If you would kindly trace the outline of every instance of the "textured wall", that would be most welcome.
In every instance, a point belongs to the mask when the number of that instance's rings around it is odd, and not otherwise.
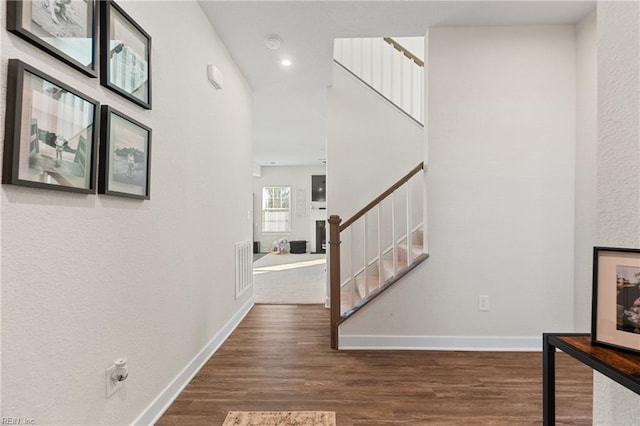
[[[506,336],[529,337],[537,343],[544,330],[571,330],[573,325],[573,260],[575,125],[575,39],[573,26],[539,27],[432,28],[429,33],[427,58],[428,68],[428,206],[429,259],[427,263],[341,328],[344,335],[406,336]],[[478,297],[482,294],[490,295],[491,312],[478,312]]]
[[[421,162],[424,150],[423,139],[424,129],[373,92],[361,82],[338,66],[334,64],[334,78],[332,86],[328,91],[327,134],[327,215],[338,214],[344,219],[351,216]]]
[[[592,261],[596,230],[597,214],[597,200],[596,196],[597,176],[596,158],[598,129],[597,112],[597,43],[596,12],[594,11],[582,20],[576,27],[576,78],[577,82],[576,93],[576,148],[575,223],[574,316],[574,332],[589,332],[591,321]]]
[[[2,54],[0,62],[0,105],[5,106],[7,58],[16,57],[149,125],[153,130],[151,201],[140,201],[109,196],[84,195],[3,185],[0,191],[2,238],[2,416],[28,416],[40,424],[129,424],[159,395],[251,296],[234,301],[234,242],[251,239],[251,172],[252,166],[251,129],[251,91],[196,2],[119,2],[123,7],[153,38],[153,110],[147,112],[102,87],[96,79],[90,79],[3,30],[0,35]],[[105,396],[105,369],[119,356],[129,357],[130,376],[123,391],[107,400]],[[225,89],[216,92],[206,79],[206,63],[215,63],[224,75]],[[0,2],[0,16],[4,17],[6,2]]]
[[[640,48],[640,6],[638,2],[598,2],[598,100],[597,205],[598,209],[597,224],[597,244],[603,246],[640,248]],[[637,424],[640,413],[640,396],[630,392],[601,375],[594,374],[594,424],[609,425]]]

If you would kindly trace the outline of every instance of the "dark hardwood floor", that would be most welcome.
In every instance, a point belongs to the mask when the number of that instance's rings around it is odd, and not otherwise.
[[[411,351],[332,351],[329,346],[329,311],[318,305],[256,305],[234,332],[185,389],[160,420],[158,425],[221,425],[228,411],[303,410],[335,411],[338,425],[515,424],[540,424],[542,420],[542,353]],[[557,424],[591,424],[592,394],[592,373],[589,368],[563,354],[557,354]]]

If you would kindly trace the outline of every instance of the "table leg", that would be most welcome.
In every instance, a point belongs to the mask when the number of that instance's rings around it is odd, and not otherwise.
[[[555,425],[555,355],[556,347],[549,343],[549,335],[545,333],[543,336],[543,424],[546,426],[551,426]]]

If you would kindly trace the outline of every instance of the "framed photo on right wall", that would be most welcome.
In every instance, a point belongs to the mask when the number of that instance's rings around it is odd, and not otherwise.
[[[146,109],[151,109],[151,36],[117,4],[112,0],[100,1],[100,12],[101,34],[100,51],[101,84],[109,89]]]
[[[150,171],[151,149],[151,129],[130,117],[106,105],[102,106],[101,115],[102,121],[99,166],[98,193],[140,199],[150,199]]]
[[[626,350],[640,352],[640,249],[624,248],[595,247],[593,262],[592,337],[593,343],[602,344]]]

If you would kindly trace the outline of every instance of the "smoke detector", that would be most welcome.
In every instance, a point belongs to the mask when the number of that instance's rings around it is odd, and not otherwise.
[[[277,50],[281,47],[282,43],[282,39],[278,35],[272,34],[271,35],[267,35],[264,40],[266,47],[271,50]]]

